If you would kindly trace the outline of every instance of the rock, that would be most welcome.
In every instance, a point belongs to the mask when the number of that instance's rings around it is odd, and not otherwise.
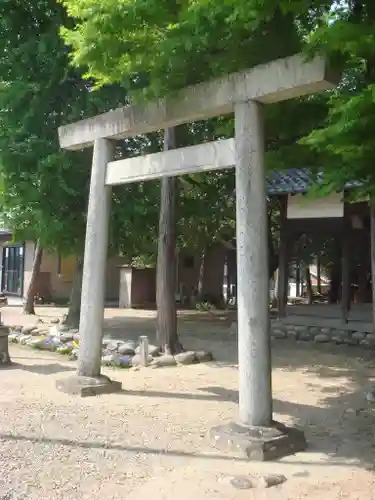
[[[237,322],[232,322],[232,323],[229,328],[229,333],[231,334],[235,334],[233,335],[237,334]]]
[[[61,337],[56,336],[55,337],[51,337],[47,340],[51,341],[49,342],[56,346],[62,346],[63,344],[60,338]]]
[[[330,336],[324,333],[320,333],[314,337],[314,341],[318,343],[325,343],[330,341]]]
[[[23,326],[21,330],[21,333],[24,334],[30,334],[31,331],[38,327],[35,326],[37,325],[34,325],[30,326]]]
[[[101,361],[103,366],[114,366],[117,360],[118,356],[117,354],[111,354],[103,356]]]
[[[75,342],[79,342],[80,338],[80,337],[79,333],[77,333],[73,335],[73,339]]]
[[[308,328],[306,326],[296,325],[295,324],[294,329],[297,333],[303,333],[308,332]]]
[[[33,337],[31,335],[25,334],[21,334],[19,338],[19,343],[22,345],[26,345]]]
[[[73,341],[74,339],[74,337],[72,333],[70,332],[65,332],[67,333],[62,333],[60,337],[59,336],[60,341],[64,343]]]
[[[322,332],[321,331],[318,327],[310,327],[309,329],[309,333],[313,336],[317,335]]]
[[[332,333],[336,336],[338,336],[342,338],[349,338],[349,331],[347,330],[334,330]]]
[[[14,333],[10,333],[8,337],[8,341],[13,343],[17,343],[19,340],[21,334],[20,334],[16,332]]]
[[[79,331],[78,329],[70,329],[70,331],[72,334],[76,334],[80,332]]]
[[[344,343],[349,346],[358,346],[359,341],[351,338],[349,338],[345,340]]]
[[[172,355],[161,355],[163,356],[156,357],[152,363],[152,367],[156,368],[161,367],[165,367],[176,366],[177,363],[175,357]]]
[[[355,341],[360,341],[364,340],[366,336],[365,333],[361,332],[354,332],[352,335],[352,339],[357,340]]]
[[[111,341],[112,343],[112,339],[106,336],[105,335],[102,339],[102,345],[103,347],[107,347],[108,343],[109,345]]]
[[[121,356],[115,353],[113,353],[102,357],[102,363],[104,366],[108,366],[124,368],[129,368],[133,365],[131,364],[132,358],[129,356]]]
[[[196,355],[194,351],[186,351],[175,355],[174,358],[177,363],[183,365],[188,365],[196,363],[197,361]]]
[[[126,355],[119,355],[116,361],[117,364],[115,365],[121,368],[131,368],[132,366],[132,356]]]
[[[256,479],[256,486],[259,488],[268,488],[276,486],[282,484],[287,481],[287,479],[284,475],[275,474],[271,474],[263,476],[262,476]]]
[[[72,353],[72,349],[71,347],[67,345],[63,345],[56,348],[56,352],[59,354],[65,355],[70,354]]]
[[[282,329],[286,326],[281,320],[277,319],[273,320],[271,320],[271,327],[274,328]]]
[[[39,327],[35,329],[30,333],[34,336],[37,336],[44,335],[44,336],[49,334],[49,330],[47,328],[43,327]]]
[[[52,324],[56,324],[60,323],[60,319],[58,318],[54,318],[50,320],[51,325]]]
[[[200,363],[213,361],[214,359],[212,352],[202,350],[200,351],[196,351],[195,354],[197,361],[200,362]]]
[[[71,361],[74,361],[78,359],[78,349],[76,348],[74,348],[71,353],[69,357],[70,362]]]
[[[313,338],[310,333],[306,330],[298,332],[298,337],[297,337],[299,341],[311,341]]]
[[[24,342],[30,347],[36,349],[40,349],[41,347],[41,346],[46,339],[45,337],[30,337],[27,342]]]
[[[160,348],[151,344],[149,344],[148,348],[148,352],[150,356],[156,356],[160,354]],[[135,350],[135,352],[138,356],[140,353],[140,346],[137,346]]]
[[[122,355],[127,355],[134,356],[135,352],[135,346],[134,342],[126,342],[118,346],[118,353]]]
[[[291,339],[296,340],[298,337],[298,332],[297,332],[293,329],[288,329],[287,332],[287,337]]]
[[[284,331],[280,329],[273,329],[272,332],[273,337],[276,339],[283,339],[287,337],[287,333]]]
[[[106,348],[108,351],[115,352],[117,351],[119,346],[121,342],[122,341],[115,340],[111,340],[106,346]]]
[[[370,340],[366,338],[365,339],[359,342],[359,344],[365,347],[373,347],[375,346],[375,342],[374,340]]]
[[[375,343],[375,334],[373,333],[368,334],[366,336],[366,340],[372,343],[372,342]]]
[[[66,325],[62,325],[58,324],[60,325],[55,325],[51,327],[49,331],[51,336],[59,336],[63,334],[65,332],[69,331],[69,327]]]
[[[320,334],[325,334],[327,335],[331,333],[331,328],[328,328],[324,327],[326,328],[321,328],[320,332],[322,333]]]
[[[244,476],[234,476],[230,479],[230,483],[234,488],[243,490],[244,489],[251,489],[253,486],[252,482],[247,478]]]
[[[136,355],[132,357],[132,365],[133,367],[137,366],[141,366],[141,359],[140,355],[136,354]],[[152,356],[150,354],[148,357],[148,363],[151,363],[153,360]]]

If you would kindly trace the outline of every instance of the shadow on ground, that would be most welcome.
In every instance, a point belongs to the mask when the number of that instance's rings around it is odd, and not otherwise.
[[[314,405],[306,404],[302,401],[287,401],[279,399],[274,399],[274,410],[277,418],[288,420],[305,431],[312,452],[328,454],[333,459],[332,463],[345,463],[351,461],[369,468],[373,467],[375,456],[374,430],[375,426],[375,411],[365,400],[364,393],[370,385],[370,379],[375,376],[375,360],[373,354],[358,347],[338,346],[331,344],[322,345],[284,340],[274,341],[272,352],[273,370],[291,373],[293,377],[293,385],[298,383],[299,378],[306,391],[314,392],[318,399]],[[236,335],[230,334],[227,319],[211,318],[211,321],[199,321],[192,315],[187,318],[180,315],[179,324],[180,336],[185,349],[204,349],[213,351],[216,361],[209,364],[212,370],[217,370],[217,385],[209,385],[201,387],[195,393],[165,392],[151,389],[143,390],[126,390],[121,393],[123,397],[167,398],[205,401],[238,402],[238,392],[227,387],[220,373],[220,367],[231,366],[236,370],[237,356],[237,342]],[[113,316],[105,320],[105,331],[111,338],[136,339],[141,335],[148,335],[151,343],[155,342],[155,320],[153,316],[145,317],[120,317],[115,311]],[[24,369],[34,373],[51,374],[75,369],[74,365],[69,367],[55,363],[52,359],[50,364],[40,365],[19,365]],[[160,453],[159,450],[138,448],[145,453]],[[13,436],[8,439],[31,439],[24,436]],[[92,447],[113,446],[103,444],[93,443]],[[124,450],[134,451],[138,449],[124,446]],[[80,443],[71,442],[71,446],[81,446]],[[315,375],[310,380],[306,375]],[[83,443],[87,446],[91,443]]]
[[[58,373],[74,371],[76,370],[75,366],[70,367],[59,363],[52,363],[54,362],[43,364],[24,364],[13,361],[10,367],[12,369],[16,369],[24,371],[41,375],[53,375]],[[52,361],[46,358],[45,361]]]

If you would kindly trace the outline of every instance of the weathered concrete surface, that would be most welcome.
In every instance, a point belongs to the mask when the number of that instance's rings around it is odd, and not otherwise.
[[[105,186],[105,166],[113,157],[113,144],[105,139],[95,140],[91,176],[89,202],[88,207],[83,274],[80,325],[80,346],[78,364],[78,374],[87,377],[96,377],[100,375],[102,339],[103,333],[104,299],[105,293],[105,277],[107,258],[107,249],[110,203],[111,199],[111,188]]]
[[[216,447],[224,451],[233,451],[245,456],[250,460],[259,461],[263,461],[274,460],[303,451],[307,448],[307,443],[303,432],[292,428],[288,428],[282,424],[274,423],[273,427],[247,427],[236,424],[221,425],[214,428],[209,432],[215,443]]]
[[[336,85],[339,79],[327,68],[326,61],[322,58],[318,57],[306,62],[303,55],[299,54],[294,56],[278,60],[236,73],[183,89],[174,95],[148,104],[123,107],[73,124],[63,126],[59,128],[60,146],[65,149],[78,149],[91,146],[96,139],[105,138],[117,139],[170,127],[189,122],[231,113],[235,102],[250,100],[256,100],[263,103],[271,103],[293,98],[325,90]]]
[[[113,381],[105,376],[94,377],[76,376],[62,379],[56,381],[56,386],[58,390],[64,393],[83,397],[87,397],[105,394],[109,394],[121,391],[122,387],[121,382]]]
[[[255,101],[236,104],[235,111],[236,161],[236,227],[237,257],[238,345],[239,367],[239,419],[241,424],[249,426],[267,426],[271,424],[272,416],[271,364],[270,349],[268,291],[267,214],[264,160],[264,139],[263,106]]]
[[[107,166],[106,179],[106,185],[112,185],[137,182],[159,178],[165,175],[169,177],[182,175],[199,171],[208,171],[227,168],[235,166],[234,139],[226,139],[168,151],[109,162]]]

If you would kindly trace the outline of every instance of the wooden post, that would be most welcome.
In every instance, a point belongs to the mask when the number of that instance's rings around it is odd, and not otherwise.
[[[321,263],[320,256],[321,255],[317,254],[316,259],[317,277],[317,292],[320,296],[322,292],[321,285]]]
[[[300,263],[298,260],[296,263],[296,297],[300,297],[301,295],[301,286],[300,267]]]
[[[350,308],[350,291],[351,293],[350,284],[350,231],[350,222],[348,218],[347,210],[347,206],[344,202],[344,219],[342,241],[342,283],[341,304],[342,320],[344,323],[348,323],[348,319]]]
[[[288,238],[287,229],[287,212],[288,196],[286,195],[280,197],[280,241],[279,254],[278,277],[277,303],[278,309],[278,315],[280,318],[286,316],[286,309],[288,289],[288,261],[287,242]]]

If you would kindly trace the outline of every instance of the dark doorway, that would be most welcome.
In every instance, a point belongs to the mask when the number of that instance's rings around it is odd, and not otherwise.
[[[2,273],[2,291],[7,294],[22,296],[23,290],[23,281],[24,259],[24,245],[11,245],[3,248],[3,258],[2,262],[3,266]]]

